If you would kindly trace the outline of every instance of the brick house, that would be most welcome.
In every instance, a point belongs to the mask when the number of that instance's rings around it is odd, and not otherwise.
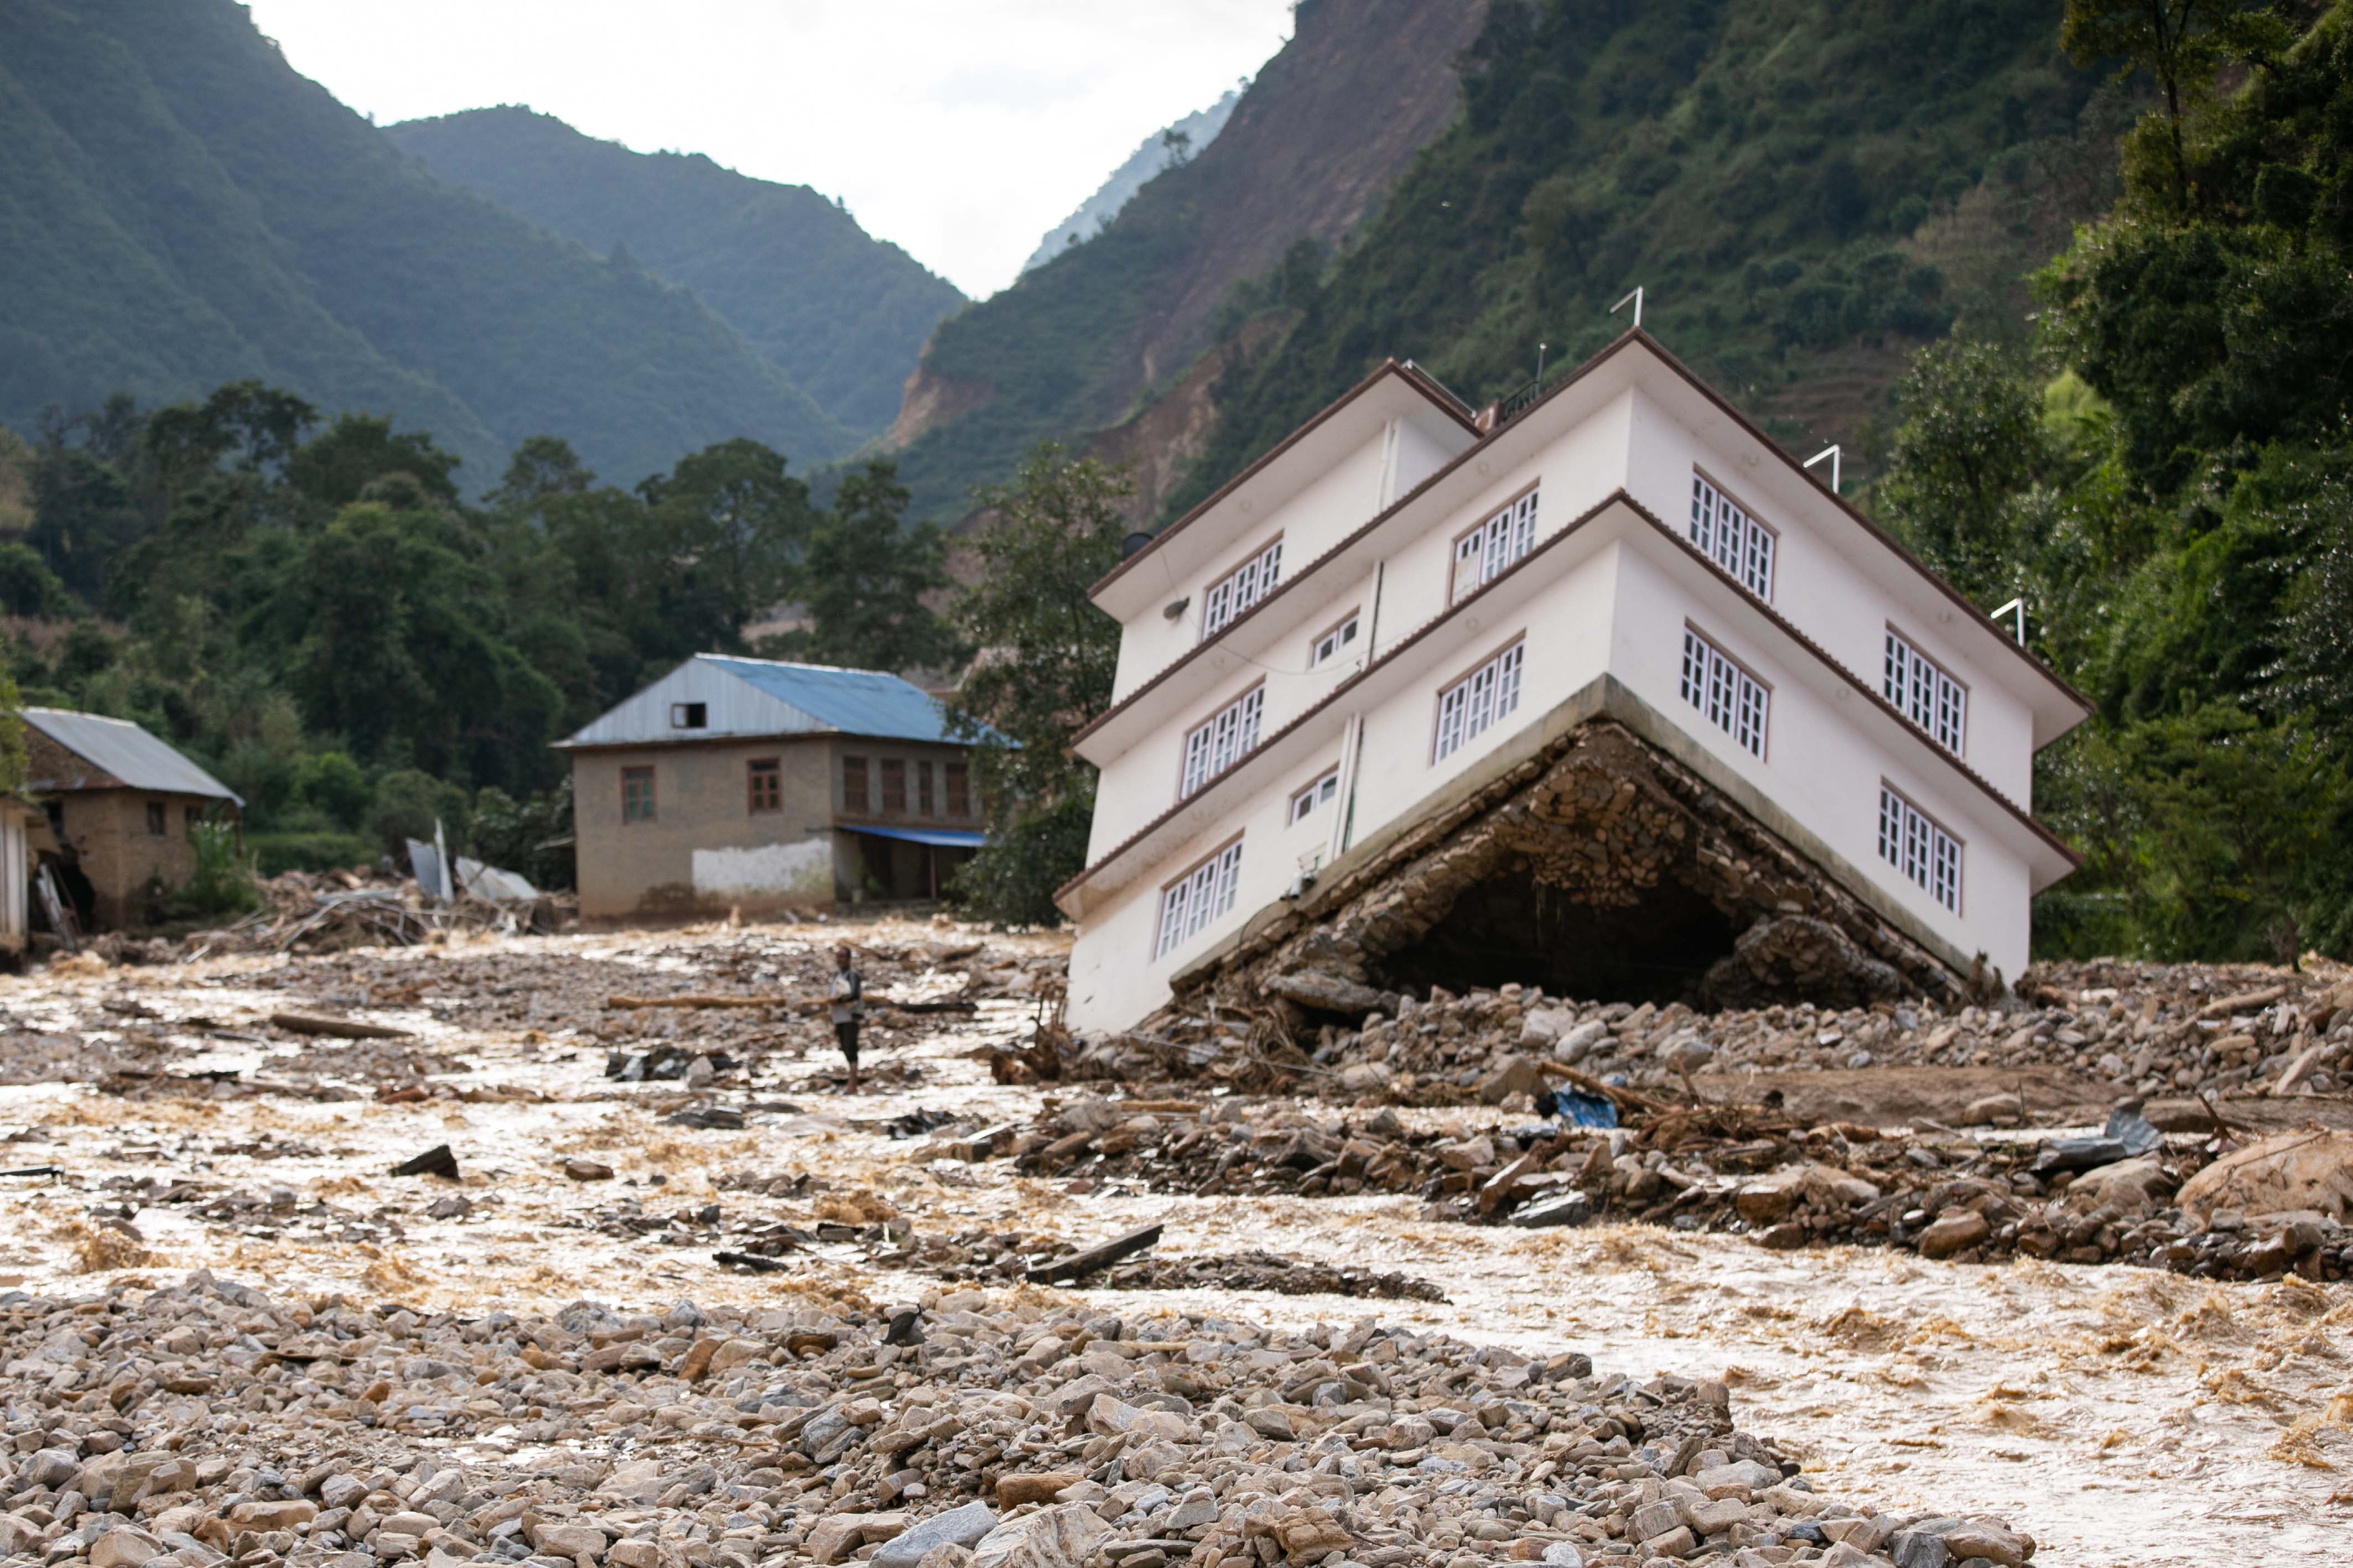
[[[43,805],[60,851],[61,879],[79,917],[89,930],[119,929],[149,923],[153,891],[180,888],[195,872],[194,827],[202,820],[236,820],[241,813],[242,798],[183,754],[132,721],[62,710],[30,707],[22,710],[29,763],[26,794]]]
[[[700,654],[562,742],[574,765],[576,859],[582,919],[592,922],[663,921],[727,914],[766,915],[828,909],[840,903],[931,900],[985,837],[967,746],[949,737],[938,701],[916,686],[888,673]]]

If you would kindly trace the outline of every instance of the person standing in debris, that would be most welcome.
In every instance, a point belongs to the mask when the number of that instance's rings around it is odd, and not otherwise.
[[[860,1029],[864,1012],[861,973],[854,966],[852,951],[846,945],[835,949],[836,970],[830,984],[830,1014],[839,1047],[848,1063],[849,1090],[854,1094],[860,1089]]]

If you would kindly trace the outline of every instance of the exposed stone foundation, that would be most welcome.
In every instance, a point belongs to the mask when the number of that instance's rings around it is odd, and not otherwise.
[[[1363,1014],[1382,1006],[1386,994],[1440,984],[1452,991],[1518,979],[1559,994],[1727,1007],[1806,1000],[1843,1006],[1915,994],[1958,1000],[1992,976],[1964,977],[1879,915],[1715,787],[1616,721],[1598,718],[1356,865],[1338,868],[1282,915],[1245,932],[1239,945],[1177,979],[1178,1005],[1274,1003],[1298,1016]]]

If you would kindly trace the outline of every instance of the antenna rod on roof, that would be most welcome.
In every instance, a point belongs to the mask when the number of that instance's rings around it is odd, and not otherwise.
[[[1637,330],[1641,329],[1644,292],[1643,287],[1638,286],[1632,291],[1611,307],[1609,313],[1614,313],[1631,300],[1633,305],[1632,326]]]
[[[1989,619],[1998,623],[2003,616],[2014,614],[2014,639],[2022,647],[2024,638],[2025,611],[2022,596],[2014,598],[1989,613]]]
[[[1841,446],[1833,444],[1803,463],[1800,467],[1810,469],[1827,458],[1831,460],[1831,487],[1835,496],[1840,490]]]

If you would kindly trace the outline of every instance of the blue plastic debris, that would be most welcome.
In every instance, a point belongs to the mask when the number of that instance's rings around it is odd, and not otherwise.
[[[1564,1119],[1574,1126],[1597,1129],[1612,1129],[1619,1125],[1615,1105],[1610,1100],[1566,1088],[1536,1090],[1533,1098],[1536,1114]]]

